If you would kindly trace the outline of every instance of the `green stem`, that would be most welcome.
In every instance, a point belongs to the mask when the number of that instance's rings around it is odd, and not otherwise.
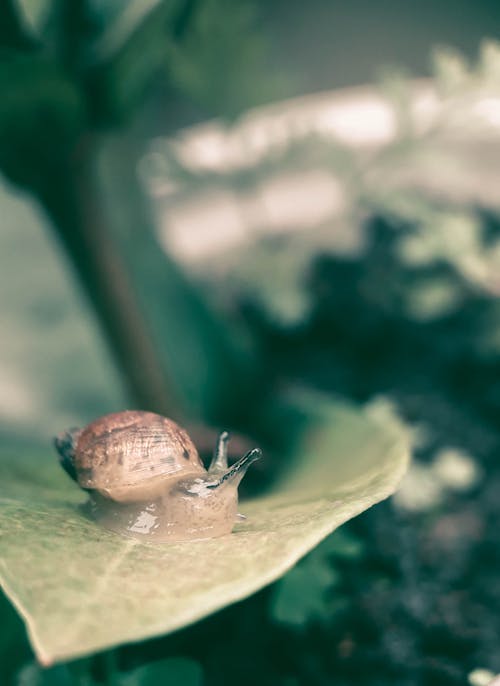
[[[135,174],[140,151],[129,136],[117,138],[102,157],[108,162],[107,182],[104,162],[97,168],[100,141],[93,136],[81,141],[78,157],[53,168],[46,184],[38,189],[38,195],[52,219],[58,236],[98,317],[112,353],[128,385],[132,397],[141,408],[158,412],[181,420],[186,416],[202,418],[216,424],[240,426],[248,420],[250,409],[257,407],[262,383],[252,352],[237,334],[234,323],[229,327],[219,319],[180,270],[163,252],[157,242],[148,215],[148,206]]]
[[[110,348],[126,382],[131,396],[144,409],[148,409],[176,416],[180,404],[173,396],[165,380],[161,364],[148,332],[148,327],[138,303],[124,263],[108,231],[99,201],[93,191],[93,162],[95,150],[92,139],[88,139],[80,149],[78,158],[56,168],[57,179],[52,176],[44,186],[38,189],[38,195],[51,219],[55,230],[98,318]]]
[[[142,142],[129,134],[115,137],[108,141],[102,155],[100,170],[100,191],[115,211],[108,210],[107,219],[110,230],[122,246],[128,272],[133,282],[140,307],[150,325],[155,347],[159,352],[164,375],[191,416],[203,418],[218,425],[242,426],[258,405],[263,385],[262,374],[244,328],[234,317],[229,321],[223,320],[211,307],[176,264],[166,255],[157,241],[153,223],[149,216],[149,202],[145,198],[137,179],[137,168],[142,150]]]

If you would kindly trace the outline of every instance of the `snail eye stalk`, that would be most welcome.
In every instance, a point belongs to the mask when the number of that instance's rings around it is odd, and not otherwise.
[[[226,483],[233,483],[238,486],[246,472],[252,463],[256,461],[262,457],[262,452],[260,448],[256,448],[251,450],[247,453],[230,468],[226,470],[220,478],[215,482],[213,484],[207,485],[207,488],[213,489],[221,486]]]
[[[230,437],[229,431],[223,431],[219,435],[212,459],[208,471],[210,472],[222,472],[228,469],[228,444]]]

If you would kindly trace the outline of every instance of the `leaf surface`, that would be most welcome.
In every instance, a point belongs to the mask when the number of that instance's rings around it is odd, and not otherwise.
[[[288,474],[270,494],[241,503],[240,510],[248,517],[232,534],[218,539],[161,545],[145,544],[107,532],[84,517],[77,508],[86,496],[70,483],[49,454],[26,458],[14,455],[0,462],[0,577],[5,591],[26,622],[30,639],[39,660],[44,664],[75,658],[118,644],[135,641],[176,630],[249,595],[278,578],[341,524],[394,492],[407,464],[407,440],[401,430],[342,404],[330,401],[323,403],[306,430]]]

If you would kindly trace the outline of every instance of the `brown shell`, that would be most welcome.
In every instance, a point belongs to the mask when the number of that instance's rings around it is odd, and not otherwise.
[[[88,489],[111,489],[117,487],[138,485],[143,481],[162,475],[189,474],[205,472],[196,448],[185,430],[171,420],[151,412],[135,411],[125,411],[106,415],[96,420],[83,429],[77,439],[74,460],[79,485]]]

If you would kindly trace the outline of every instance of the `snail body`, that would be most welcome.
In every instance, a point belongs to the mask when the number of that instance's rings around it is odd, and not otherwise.
[[[262,455],[259,449],[253,449],[229,468],[227,461],[227,444],[229,437],[227,431],[220,434],[210,466],[206,470],[192,441],[186,431],[172,420],[150,412],[124,411],[99,418],[83,429],[74,429],[63,433],[54,440],[63,469],[89,494],[88,512],[94,520],[112,531],[144,540],[163,542],[217,537],[231,532],[237,518],[238,486],[250,464]]]

